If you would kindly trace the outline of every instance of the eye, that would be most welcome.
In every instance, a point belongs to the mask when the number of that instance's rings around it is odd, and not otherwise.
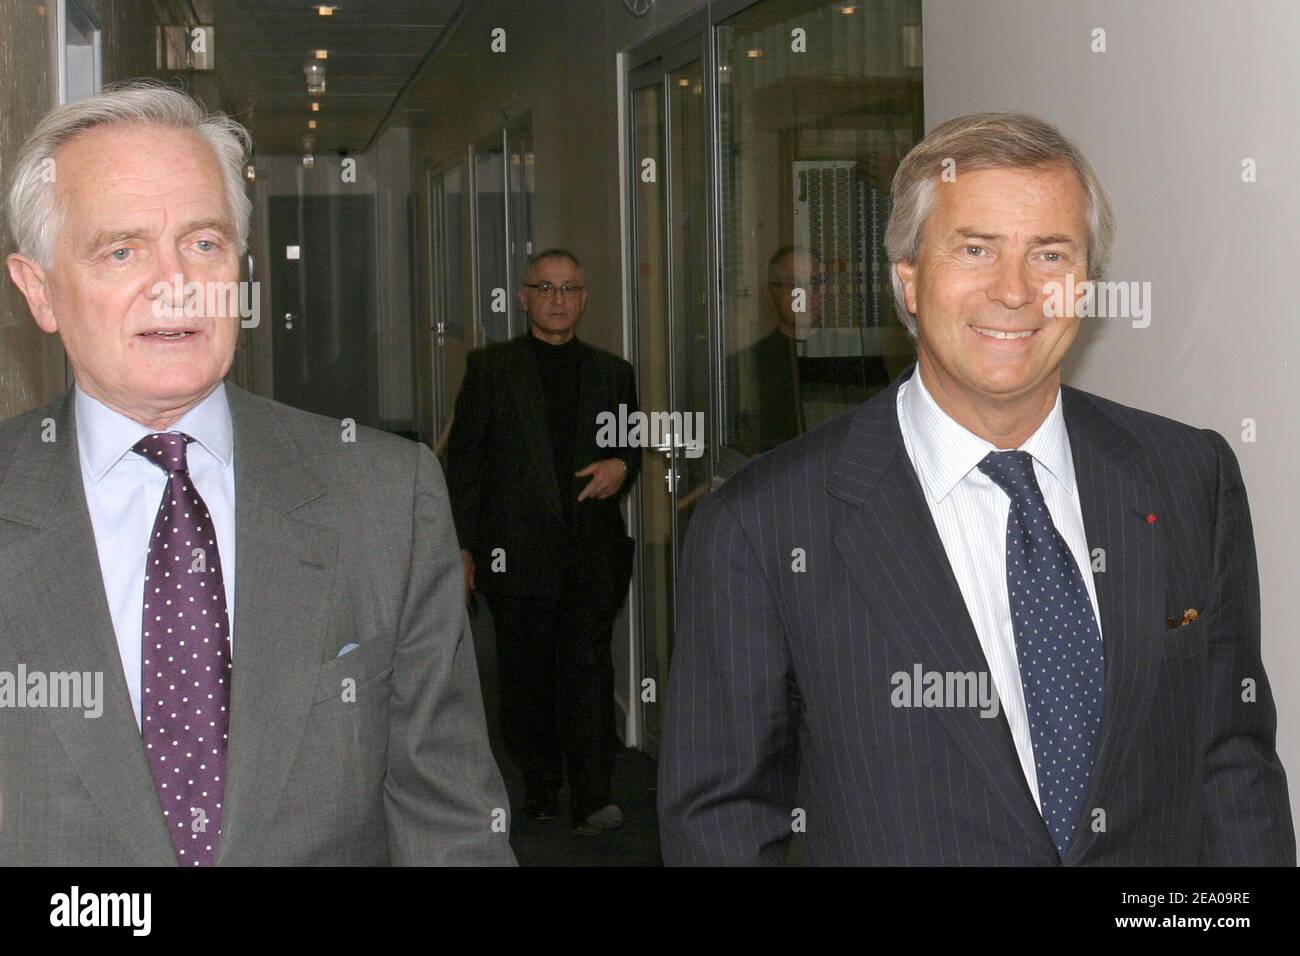
[[[1062,254],[1054,251],[1046,251],[1043,256],[1056,257],[1048,260],[1052,262],[1059,262],[1063,260]]]
[[[966,245],[962,250],[968,253],[973,253],[975,257],[980,257],[987,251],[984,247],[976,245]]]
[[[206,239],[201,239],[196,241],[196,246],[200,246],[200,251],[205,252],[215,251],[217,245],[214,240]]]
[[[116,263],[122,263],[126,261],[132,250],[128,248],[119,248],[110,252],[109,255],[110,260]]]

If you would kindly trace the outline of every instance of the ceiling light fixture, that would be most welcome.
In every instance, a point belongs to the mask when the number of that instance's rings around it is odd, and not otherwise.
[[[303,66],[303,72],[307,82],[307,90],[309,94],[315,95],[324,94],[326,90],[326,79],[325,68],[310,60]]]

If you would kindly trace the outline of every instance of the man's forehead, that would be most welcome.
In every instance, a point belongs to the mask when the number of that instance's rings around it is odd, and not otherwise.
[[[220,166],[210,146],[196,134],[167,127],[130,125],[98,127],[79,134],[60,146],[53,156],[58,175],[55,182],[62,192],[107,190],[146,194],[180,187],[181,179],[189,189],[211,185],[219,188],[223,186]]]
[[[938,182],[933,220],[946,233],[976,233],[994,236],[1070,232],[1086,228],[1087,197],[1077,175],[1067,167],[1055,166],[1031,169],[990,169],[959,173],[956,182]]]
[[[531,274],[535,276],[550,276],[555,277],[580,275],[581,271],[574,262],[566,257],[547,257],[536,262],[530,268]]]
[[[204,154],[203,150],[156,148],[152,151],[141,151],[142,138],[128,130],[115,138],[113,128],[106,128],[102,137],[99,130],[91,130],[64,145],[55,155],[58,173],[55,183],[57,197],[66,214],[76,219],[130,219],[119,224],[128,229],[148,224],[172,210],[184,219],[224,216],[226,199],[223,177],[214,156]],[[161,134],[181,132],[164,129]]]

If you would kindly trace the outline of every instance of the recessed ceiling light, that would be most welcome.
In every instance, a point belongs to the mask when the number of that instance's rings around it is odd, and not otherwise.
[[[317,121],[313,119],[308,121],[308,128],[313,130],[317,128]]]
[[[310,106],[311,111],[316,112],[320,112],[320,102],[313,101]]]
[[[332,16],[335,12],[339,11],[341,7],[334,5],[321,4],[311,7],[321,16]]]
[[[317,60],[326,60],[328,57],[328,50],[322,49],[316,49],[314,55]]]

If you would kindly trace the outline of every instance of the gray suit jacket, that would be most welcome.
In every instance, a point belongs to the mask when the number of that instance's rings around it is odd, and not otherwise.
[[[834,864],[939,865],[1059,865],[1061,861],[1030,792],[1003,712],[984,718],[977,707],[900,708],[892,705],[892,675],[901,671],[988,672],[988,665],[903,441],[896,412],[897,382],[862,405],[760,458],[696,507],[687,536],[660,765],[658,795],[665,862],[672,864],[780,864],[795,821],[804,821],[808,862]],[[1246,493],[1234,455],[1222,437],[1066,387],[1063,402],[1088,545],[1105,551],[1105,570],[1094,572],[1105,654],[1102,740],[1065,865],[1296,864],[1296,849],[1286,778],[1275,749],[1276,712],[1260,655],[1258,576]],[[1187,608],[1200,612],[1196,623],[1171,627]],[[791,552],[803,548],[805,571],[794,572]],[[1247,679],[1256,694],[1242,699]]]
[[[512,864],[506,793],[488,744],[472,641],[464,608],[458,548],[441,471],[428,448],[378,431],[358,427],[355,443],[343,442],[341,424],[227,387],[234,426],[237,554],[231,722],[219,865]],[[0,671],[103,672],[104,704],[98,719],[69,708],[0,708],[0,861],[6,864],[175,865],[176,861],[135,724],[102,581],[79,469],[72,394],[0,425]],[[337,652],[351,642],[360,646],[340,658]],[[342,692],[355,681],[354,700]]]

